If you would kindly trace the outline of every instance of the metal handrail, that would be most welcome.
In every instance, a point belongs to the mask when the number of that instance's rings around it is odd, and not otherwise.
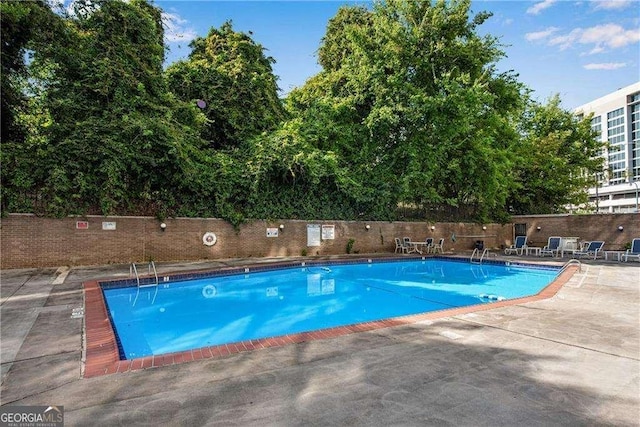
[[[141,285],[139,275],[136,264],[132,263],[130,266],[130,276],[135,275],[138,287],[145,286],[158,286],[159,280],[154,261],[150,261],[148,265],[148,275],[151,276],[152,272],[155,279],[155,283],[145,284]]]
[[[486,255],[490,252],[488,248],[484,248],[482,253],[481,255],[478,248],[474,248],[474,250],[472,254],[470,259],[470,263],[474,263],[481,264]],[[477,254],[479,256],[479,260],[476,262],[474,262],[474,258]]]
[[[474,249],[470,258],[470,263],[474,263],[474,259],[475,255],[479,252],[478,248],[474,248]]]
[[[151,273],[152,269],[155,277],[155,285],[157,286],[159,283],[158,276],[156,268],[154,261],[150,261],[148,267],[149,275],[151,275]]]
[[[484,248],[483,252],[480,258],[480,264],[482,264],[482,262],[486,254],[489,253],[489,249],[488,248]]]
[[[571,265],[573,265],[577,263],[578,267],[578,271],[581,272],[581,268],[582,264],[578,259],[570,259],[562,266],[558,273],[559,276],[563,271],[564,271]]]
[[[137,285],[139,288],[140,284],[140,281],[139,276],[135,262],[130,265],[130,276],[134,275],[135,273],[135,277],[137,281]]]

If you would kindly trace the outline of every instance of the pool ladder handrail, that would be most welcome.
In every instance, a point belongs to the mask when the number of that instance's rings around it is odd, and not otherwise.
[[[559,275],[572,265],[575,265],[577,262],[578,267],[578,271],[581,272],[581,270],[582,264],[580,260],[573,258],[569,260],[561,267],[561,268],[558,273],[558,275]]]
[[[470,259],[470,263],[474,263],[481,264],[486,255],[490,252],[488,248],[484,248],[482,252],[482,254],[480,254],[480,250],[477,248],[475,248],[472,254]],[[474,258],[477,254],[479,256],[479,260],[476,262],[474,262]]]
[[[136,264],[132,263],[130,266],[130,276],[136,275],[135,276],[137,283],[137,287],[154,286],[158,286],[159,280],[156,267],[154,261],[150,261],[148,265],[148,274],[150,277],[153,270],[153,275],[155,279],[155,283],[145,284],[141,284]]]

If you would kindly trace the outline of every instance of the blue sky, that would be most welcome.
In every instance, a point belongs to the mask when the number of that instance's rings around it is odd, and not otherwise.
[[[537,1],[477,0],[472,3],[473,12],[492,11],[494,16],[479,29],[481,33],[499,37],[507,56],[498,64],[499,70],[515,70],[519,75],[521,81],[534,91],[534,97],[543,102],[555,93],[559,93],[566,108],[573,108],[640,80],[640,0],[541,0]],[[267,54],[275,59],[274,72],[279,78],[279,85],[284,94],[318,72],[316,53],[328,21],[342,5],[371,4],[365,1],[264,1],[156,0],[155,4],[164,10],[167,42],[170,49],[167,60],[171,62],[187,56],[189,52],[188,44],[195,36],[205,36],[211,27],[218,27],[227,20],[232,20],[235,31],[252,32],[253,39],[267,49]]]

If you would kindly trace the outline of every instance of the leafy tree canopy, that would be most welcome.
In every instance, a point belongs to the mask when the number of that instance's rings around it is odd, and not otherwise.
[[[14,2],[0,0],[2,27],[2,211],[32,211],[49,215],[93,213],[219,216],[237,225],[247,218],[399,219],[399,206],[419,218],[454,220],[504,221],[510,213],[558,212],[567,204],[584,202],[587,180],[603,167],[595,157],[600,146],[590,129],[589,118],[578,119],[562,108],[558,96],[544,105],[532,101],[514,72],[497,72],[496,63],[506,54],[496,37],[479,35],[478,27],[491,17],[489,13],[472,14],[470,0],[386,0],[371,7],[343,6],[329,22],[317,56],[322,70],[281,101],[271,59],[249,34],[234,31],[230,21],[192,42],[190,56],[163,71],[164,51],[161,10],[145,0],[76,0],[73,14],[54,14],[45,2]],[[25,52],[33,58],[25,64]]]
[[[4,200],[11,209],[30,209],[47,214],[96,212],[107,213],[127,212],[134,207],[148,206],[154,211],[165,211],[168,204],[179,202],[169,189],[186,185],[199,157],[193,154],[201,144],[198,135],[204,120],[196,108],[177,101],[167,90],[162,71],[164,52],[160,11],[142,0],[134,0],[127,3],[118,1],[94,2],[77,2],[75,6],[85,12],[66,18],[59,37],[48,47],[40,46],[31,65],[30,113],[24,115],[24,121],[33,123],[33,130],[23,146],[17,147],[14,161],[4,170],[3,183],[10,197]]]
[[[48,7],[43,1],[20,2],[5,0],[0,0],[0,19],[2,31],[2,46],[0,82],[2,95],[0,99],[1,105],[2,141],[19,144],[24,141],[26,129],[18,121],[18,116],[26,107],[27,98],[23,91],[24,87],[24,81],[28,76],[28,71],[24,60],[28,50],[40,49],[53,42],[61,32],[61,21]]]
[[[515,214],[533,214],[562,212],[567,205],[578,205],[587,202],[586,189],[592,182],[595,174],[602,171],[602,159],[597,152],[602,149],[602,143],[598,141],[597,135],[591,128],[590,117],[580,118],[562,108],[559,96],[555,95],[544,105],[532,103],[527,110],[520,123],[522,139],[517,147],[519,160],[515,168],[517,172],[516,189],[509,199],[509,210]]]
[[[284,119],[284,109],[278,95],[278,89],[276,79],[272,69],[273,59],[264,55],[264,48],[252,40],[249,35],[234,31],[231,22],[226,22],[220,29],[212,28],[207,37],[194,39],[190,45],[192,49],[188,59],[173,64],[166,70],[170,89],[182,100],[188,102],[204,101],[206,105],[203,110],[208,120],[202,135],[212,148],[227,148],[236,147],[249,138],[265,131],[273,130]]]
[[[308,122],[310,128],[318,131],[319,146],[339,153],[339,165],[351,171],[339,185],[349,189],[350,193],[367,194],[389,207],[398,203],[410,204],[432,215],[458,213],[481,217],[503,207],[514,178],[510,170],[517,134],[512,127],[523,106],[523,87],[512,73],[496,73],[495,62],[504,55],[496,39],[490,36],[481,37],[475,29],[491,15],[483,13],[471,17],[470,1],[432,2],[389,1],[376,4],[372,11],[357,7],[343,7],[329,23],[328,32],[319,51],[320,62],[326,67],[303,87],[293,92],[288,100],[289,108]],[[315,126],[318,117],[334,125]]]

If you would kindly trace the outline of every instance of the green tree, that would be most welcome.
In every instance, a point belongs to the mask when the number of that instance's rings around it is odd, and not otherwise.
[[[23,91],[24,82],[28,74],[25,59],[28,50],[39,49],[54,41],[61,31],[60,20],[43,1],[20,2],[5,0],[0,0],[0,16],[2,41],[0,82],[2,91],[1,108],[2,137],[4,142],[9,141],[18,142],[24,140],[24,132],[17,120],[17,116],[26,103],[26,97]]]
[[[144,0],[76,0],[73,15],[55,14],[44,2],[0,2],[2,25],[2,211],[30,210],[49,215],[80,213],[219,216],[237,225],[247,218],[395,219],[400,205],[409,206],[425,217],[451,219],[504,220],[507,213],[539,213],[560,211],[567,204],[584,202],[587,179],[602,167],[595,155],[600,146],[590,132],[589,119],[579,120],[561,107],[557,96],[546,105],[529,102],[527,91],[513,73],[497,73],[495,63],[505,54],[495,37],[478,35],[478,27],[491,15],[471,13],[470,0],[433,1],[397,0],[376,3],[373,8],[343,7],[329,23],[317,56],[323,69],[281,103],[270,57],[246,34],[233,31],[230,22],[193,41],[190,57],[162,71],[164,56],[161,10]]]
[[[516,119],[522,108],[523,88],[512,73],[496,73],[495,64],[504,54],[496,38],[478,35],[477,28],[491,15],[484,13],[471,16],[470,1],[391,1],[376,3],[372,11],[360,8],[343,7],[327,26],[333,32],[325,37],[318,54],[324,69],[299,90],[293,91],[287,101],[292,112],[306,122],[305,128],[316,133],[317,148],[336,152],[339,170],[337,185],[351,196],[378,204],[369,208],[371,212],[389,212],[400,202],[423,209],[431,215],[451,214],[482,219],[494,214],[504,205],[514,178],[510,171],[513,160],[511,146],[517,142]]]
[[[198,99],[204,101],[206,105],[203,110],[208,120],[202,134],[203,138],[209,142],[212,148],[229,148],[236,147],[248,139],[265,131],[273,130],[284,118],[284,109],[278,95],[277,79],[272,70],[273,58],[265,56],[263,47],[253,41],[249,35],[234,31],[230,22],[226,22],[220,29],[212,28],[207,36],[197,38],[190,43],[192,50],[187,60],[179,61],[168,68],[166,73],[170,88],[182,101],[195,103]]]
[[[362,29],[371,28],[373,23],[373,14],[366,8],[362,6],[354,6],[352,7],[341,7],[333,18],[330,19],[327,25],[326,32],[322,39],[321,45],[318,51],[318,61],[324,70],[329,71],[336,71],[340,69],[343,62],[354,54],[354,37],[357,37],[357,32]]]
[[[141,0],[130,1],[76,2],[76,14],[65,19],[64,37],[36,55],[30,67],[33,90],[30,102],[34,109],[24,119],[38,124],[38,130],[31,133],[30,141],[19,154],[23,165],[31,163],[30,199],[35,203],[33,209],[48,214],[61,215],[69,213],[121,213],[138,212],[163,214],[181,204],[179,200],[190,197],[190,182],[199,179],[200,162],[207,162],[199,134],[204,118],[194,105],[188,105],[177,100],[168,92],[163,75],[162,64],[164,57],[163,34],[160,10]]]
[[[508,201],[509,210],[515,214],[538,214],[563,212],[569,204],[577,205],[587,202],[587,189],[593,181],[594,174],[602,171],[602,159],[597,153],[604,147],[591,128],[590,117],[578,118],[572,112],[562,108],[559,96],[555,95],[544,105],[534,102],[529,105],[520,125],[522,137],[521,142],[517,147],[518,161],[514,168],[517,173],[516,185]]]
[[[11,200],[15,200],[18,195],[28,193],[33,185],[33,158],[24,154],[30,150],[29,131],[33,124],[23,118],[31,109],[30,100],[25,91],[29,81],[29,70],[25,60],[26,55],[32,56],[63,37],[62,20],[42,1],[21,2],[0,0],[1,40],[1,67],[0,74],[1,94],[0,99],[1,107],[0,111],[2,147],[0,151],[2,190],[2,212],[8,209]]]

